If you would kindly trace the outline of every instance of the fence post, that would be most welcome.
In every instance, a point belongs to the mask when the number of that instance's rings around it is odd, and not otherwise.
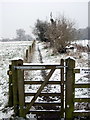
[[[32,46],[33,49],[35,46],[35,41],[34,39]]]
[[[29,46],[29,54],[31,54],[31,46]]]
[[[26,62],[28,62],[28,49],[26,49]]]
[[[65,99],[66,97],[65,102],[65,116],[66,120],[72,120],[73,118],[74,104],[74,96],[75,92],[74,94],[75,90],[74,92],[75,77],[74,69],[75,67],[75,60],[70,58],[69,58],[67,59],[66,60],[66,66],[68,66],[66,69],[66,86],[65,90],[66,88],[65,93]]]
[[[9,65],[9,70],[7,74],[9,75],[9,98],[8,103],[9,107],[12,107],[13,105],[13,92],[12,79],[12,65]]]
[[[19,105],[19,116],[21,117],[25,117],[26,116],[25,113],[25,102],[24,89],[24,71],[19,69],[18,71],[17,69],[17,78],[18,84],[17,82],[18,86],[18,91]],[[23,61],[20,61],[19,66],[22,66],[23,65]]]
[[[31,62],[32,53],[32,49],[30,45],[29,48],[29,60],[28,58],[29,61],[27,62]]]

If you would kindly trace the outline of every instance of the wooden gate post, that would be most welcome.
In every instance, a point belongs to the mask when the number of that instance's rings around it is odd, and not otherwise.
[[[16,70],[14,66],[17,66],[22,63],[22,60],[12,60],[12,78],[13,92],[13,100],[14,110],[15,116],[18,116],[19,114],[19,102],[18,91],[18,87],[17,74],[17,68]]]
[[[66,59],[66,67],[67,65],[66,72],[66,86],[65,90],[66,88],[65,93],[65,99],[66,97],[65,102],[65,114],[66,120],[72,120],[73,116],[74,106],[74,96],[75,92],[74,88],[75,80],[75,75],[74,71],[75,65],[75,60],[70,58]]]
[[[64,67],[61,68],[61,74],[60,72],[61,76],[61,118],[64,118]],[[61,66],[64,66],[64,59],[61,59]]]
[[[18,116],[18,93],[17,80],[17,70],[13,67],[17,65],[17,60],[12,60],[12,78],[13,92],[13,100],[14,110],[15,116]]]
[[[18,87],[18,91],[19,105],[19,117],[26,117],[25,112],[25,100],[24,91],[25,93],[24,86],[24,71],[20,69],[18,70],[17,71],[17,78],[18,84],[17,82]],[[19,63],[20,61],[19,66],[21,66],[23,65],[23,61],[21,61],[23,60],[19,61]]]
[[[9,65],[9,70],[7,74],[9,75],[9,95],[8,106],[11,107],[13,106],[13,92],[12,79],[12,65]]]

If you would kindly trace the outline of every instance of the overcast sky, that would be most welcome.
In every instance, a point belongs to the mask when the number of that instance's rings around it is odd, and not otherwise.
[[[83,28],[88,26],[88,0],[72,0],[73,2],[67,0],[67,2],[64,0],[40,0],[30,0],[32,1],[24,0],[1,0],[0,5],[0,38],[11,38],[16,37],[16,29],[17,29],[21,28],[25,30],[27,34],[30,34],[35,23],[37,19],[46,20],[48,20],[49,22],[50,16],[50,12],[52,12],[53,16],[53,18],[57,17],[61,14],[64,14],[68,19],[69,17],[72,21],[74,20],[77,28]]]

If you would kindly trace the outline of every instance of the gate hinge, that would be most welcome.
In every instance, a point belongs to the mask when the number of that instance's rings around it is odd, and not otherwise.
[[[8,75],[12,75],[12,71],[8,70],[7,73]]]

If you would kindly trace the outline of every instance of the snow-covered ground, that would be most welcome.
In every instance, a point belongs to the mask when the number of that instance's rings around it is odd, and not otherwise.
[[[12,111],[9,107],[7,111],[4,110],[4,108],[7,104],[8,100],[8,77],[7,72],[9,65],[10,61],[18,57],[20,58],[24,58],[25,56],[25,51],[27,47],[31,44],[31,42],[25,41],[26,42],[19,41],[21,42],[0,42],[0,119],[5,118],[10,118],[13,113],[13,109]],[[66,54],[61,54],[53,55],[52,50],[52,49],[46,48],[46,44],[43,42],[44,43],[38,42],[36,42],[36,47],[35,51],[33,55],[33,59],[32,62],[35,63],[40,63],[42,60],[42,62],[47,64],[48,63],[59,63],[60,65],[60,60],[61,58],[66,59],[66,57],[71,56],[72,58],[73,56],[76,61],[76,67],[80,68],[81,70],[80,74],[76,74],[76,83],[79,82],[79,83],[84,82],[82,83],[89,82],[90,82],[88,75],[90,73],[85,73],[85,71],[83,71],[83,68],[88,68],[88,53],[84,52],[82,52],[74,50],[71,51]],[[41,71],[40,71],[29,73],[27,70],[25,73],[25,79],[28,80],[28,79],[31,80],[42,81],[43,79]],[[90,89],[76,89],[76,97],[90,97]],[[31,91],[35,92],[35,90],[37,90],[39,86],[26,86],[25,88],[25,92],[27,92]],[[50,80],[58,80],[60,71],[58,70],[56,70]],[[52,86],[50,87],[49,85],[49,92],[54,92],[60,91],[59,87]],[[87,46],[88,42],[86,41],[84,41],[84,45],[86,44]],[[31,100],[27,96],[26,101]],[[42,59],[40,59],[40,54],[41,54],[42,55]],[[42,99],[37,99],[40,101],[42,101]],[[29,118],[29,114],[27,117]],[[40,51],[40,53],[39,54],[39,49]],[[84,93],[81,92],[84,91]],[[29,75],[30,74],[30,77]],[[53,91],[52,90],[53,88]]]
[[[77,40],[74,42],[72,43],[76,43],[79,44],[83,46],[87,46],[90,42],[89,40]],[[90,46],[90,45],[89,44],[89,46]]]
[[[9,65],[12,59],[15,59],[20,58],[24,59],[25,55],[25,52],[28,46],[31,45],[32,42],[30,41],[18,41],[16,42],[0,42],[0,119],[5,118],[10,118],[10,117],[13,112],[13,110],[8,109],[7,113],[6,111],[5,113],[4,108],[7,104],[8,102],[8,78],[7,71],[9,67]]]

